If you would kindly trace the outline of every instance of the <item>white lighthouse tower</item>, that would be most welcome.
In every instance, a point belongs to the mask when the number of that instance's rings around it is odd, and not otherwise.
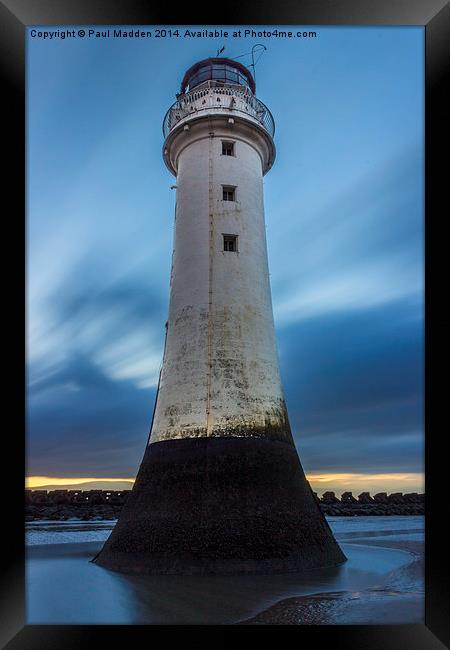
[[[133,490],[113,532],[96,561],[117,570],[157,573],[218,573],[290,571],[337,564],[345,560],[306,481],[292,439],[278,365],[268,268],[263,195],[263,177],[275,163],[274,122],[269,109],[256,97],[254,77],[244,65],[227,58],[211,58],[196,63],[185,73],[177,99],[165,115],[163,157],[168,168],[176,178],[175,236],[170,287],[170,304],[163,361],[149,443]]]
[[[270,112],[254,95],[254,81],[248,70],[236,62],[225,59],[212,59],[195,64],[184,76],[179,100],[169,109],[164,122],[165,136],[164,161],[177,180],[176,221],[169,318],[163,368],[150,443],[163,440],[198,437],[236,436],[243,437],[267,435],[283,439],[290,439],[277,360],[266,247],[263,196],[263,176],[272,166],[276,154],[273,141],[274,123]]]

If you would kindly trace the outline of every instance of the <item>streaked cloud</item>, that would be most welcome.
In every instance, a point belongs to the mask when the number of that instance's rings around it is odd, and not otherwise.
[[[409,266],[406,261],[402,263],[392,255],[391,257],[354,266],[349,269],[335,272],[310,283],[305,288],[300,281],[298,289],[289,296],[278,301],[274,306],[274,311],[277,324],[281,326],[308,318],[338,311],[344,312],[357,309],[369,309],[393,302],[405,297],[420,303],[422,296],[422,287],[417,277],[417,271]],[[392,282],[394,276],[396,281]]]

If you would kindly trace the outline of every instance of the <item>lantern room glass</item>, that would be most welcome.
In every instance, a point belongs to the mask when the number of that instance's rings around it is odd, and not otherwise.
[[[204,65],[197,69],[191,77],[189,77],[186,87],[186,91],[190,91],[195,87],[207,81],[212,80],[225,83],[245,86],[250,88],[250,84],[244,74],[238,69],[229,64],[204,63]]]

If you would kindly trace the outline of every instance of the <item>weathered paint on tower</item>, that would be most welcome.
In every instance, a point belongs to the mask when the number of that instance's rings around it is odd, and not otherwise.
[[[269,280],[263,204],[263,177],[275,161],[274,122],[269,110],[255,96],[255,82],[247,68],[230,59],[216,58],[198,62],[186,72],[179,96],[164,118],[164,161],[177,180],[175,235],[165,349],[150,437],[135,483],[114,530],[95,561],[108,568],[127,572],[224,574],[285,572],[336,565],[345,560],[305,478],[291,435],[278,366]]]
[[[167,338],[158,396],[150,443],[177,438],[211,436],[268,436],[283,438],[290,435],[277,359],[268,268],[263,199],[263,175],[273,163],[275,151],[271,135],[262,124],[260,115],[269,113],[254,97],[246,86],[220,87],[209,81],[177,104],[181,107],[169,109],[173,125],[164,145],[164,157],[169,168],[177,176],[176,222]],[[236,251],[224,251],[224,236],[236,236]],[[232,200],[224,200],[224,188],[232,188]]]

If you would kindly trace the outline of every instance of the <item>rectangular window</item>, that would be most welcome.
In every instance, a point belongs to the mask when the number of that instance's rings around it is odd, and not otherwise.
[[[236,188],[231,186],[222,186],[223,188],[223,201],[235,201],[235,192]]]
[[[223,141],[222,144],[222,155],[233,156],[234,156],[234,143],[232,142],[227,142]]]
[[[237,236],[235,235],[225,235],[224,233],[223,238],[224,242],[224,246],[223,250],[229,252],[237,252]]]

